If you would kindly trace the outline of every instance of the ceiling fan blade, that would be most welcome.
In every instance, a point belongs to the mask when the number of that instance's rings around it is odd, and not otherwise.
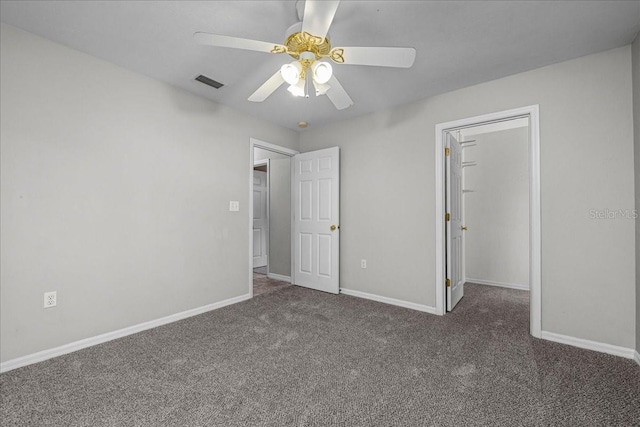
[[[286,53],[286,47],[282,45],[266,42],[240,38],[233,37],[200,32],[196,32],[193,37],[197,43],[204,45],[241,49],[271,53]]]
[[[320,38],[320,42],[322,42],[326,36],[340,2],[336,1],[306,0],[305,4],[302,28],[302,32],[306,32],[312,35]]]
[[[280,70],[279,70],[273,75],[251,95],[248,100],[252,102],[262,102],[284,83],[284,79],[282,78]]]
[[[345,90],[339,82],[335,76],[332,76],[328,82],[330,89],[326,91],[326,95],[338,110],[342,110],[347,108],[353,105],[354,103]]]
[[[391,67],[408,68],[412,66],[415,60],[416,52],[415,48],[405,47],[336,47],[330,53],[330,57],[334,62],[355,65],[380,66]]]

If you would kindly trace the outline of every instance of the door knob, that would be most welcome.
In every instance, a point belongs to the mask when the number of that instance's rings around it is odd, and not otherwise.
[[[335,231],[335,230],[340,228],[340,227],[335,225],[331,225],[330,227],[331,231]]]
[[[468,228],[466,226],[462,226],[461,229],[461,230],[466,231]]]

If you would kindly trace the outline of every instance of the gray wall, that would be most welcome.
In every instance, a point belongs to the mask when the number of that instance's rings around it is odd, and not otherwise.
[[[272,184],[270,187],[270,210],[269,273],[290,277],[291,273],[291,162],[290,158],[272,159],[270,163],[270,181]]]
[[[468,229],[464,234],[466,279],[472,282],[476,280],[529,287],[529,178],[528,155],[528,127],[472,135],[467,138],[476,140],[475,146],[469,146],[463,149],[463,161],[477,161],[477,166],[463,168],[464,188],[474,191],[464,194],[464,222]]]
[[[632,47],[633,98],[634,136],[635,179],[635,204],[636,214],[640,213],[640,32],[636,37]],[[640,259],[640,220],[640,216],[635,221],[636,257],[636,343],[635,347],[637,352],[640,353]]]
[[[291,273],[291,180],[290,157],[285,155],[258,148],[254,148],[254,160],[270,159],[270,167],[269,172],[270,188],[269,201],[270,199],[269,228],[269,273],[290,277]]]
[[[267,123],[103,61],[2,24],[0,41],[2,56],[0,75],[1,205],[0,310],[1,360],[3,361],[245,294],[249,283],[248,178],[250,137],[297,149],[298,134]],[[58,307],[42,309],[44,291],[58,291]],[[228,212],[229,200],[240,200],[240,212]]]
[[[254,161],[270,159],[282,159],[289,158],[289,156],[264,149],[256,147],[254,149]]]
[[[435,306],[434,129],[437,123],[535,104],[540,104],[542,215],[542,330],[632,348],[635,341],[635,251],[634,220],[596,220],[589,217],[592,209],[631,209],[634,204],[633,128],[631,86],[631,48],[627,46],[455,91],[359,118],[304,132],[300,140],[301,151],[306,151],[337,145],[341,148],[341,287],[431,306]],[[368,269],[360,269],[361,258],[368,258]]]

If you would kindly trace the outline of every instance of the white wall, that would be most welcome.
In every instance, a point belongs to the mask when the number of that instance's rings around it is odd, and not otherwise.
[[[455,91],[359,118],[303,132],[300,141],[301,151],[307,151],[336,145],[341,147],[341,287],[435,307],[435,197],[434,182],[435,124],[535,104],[540,104],[541,148],[542,228],[542,330],[632,348],[635,340],[635,265],[634,220],[596,220],[589,217],[592,209],[631,209],[634,204],[633,128],[631,88],[631,48],[627,46]],[[368,258],[368,269],[360,269],[361,258]]]
[[[254,152],[254,160],[270,159],[270,167],[269,171],[270,187],[269,198],[270,202],[269,225],[269,273],[290,277],[291,273],[291,171],[290,167],[291,161],[289,156],[255,147]]]
[[[634,139],[635,177],[635,205],[636,213],[640,213],[640,32],[636,37],[632,46],[632,63],[633,83]],[[635,220],[636,258],[636,343],[635,345],[636,352],[640,353],[640,259],[640,220],[640,216]]]
[[[476,161],[476,166],[463,168],[464,188],[474,191],[464,194],[464,222],[468,229],[464,233],[466,277],[469,282],[478,281],[529,288],[529,178],[528,155],[528,127],[473,135],[466,139],[474,139],[476,145],[463,148],[463,161]]]
[[[297,149],[298,135],[103,61],[2,24],[1,33],[0,105],[1,153],[1,318],[1,361],[11,359],[150,320],[246,294],[249,281],[248,179],[250,136]],[[42,309],[44,291],[58,291],[58,307]],[[240,212],[228,212],[229,200],[240,200]]]

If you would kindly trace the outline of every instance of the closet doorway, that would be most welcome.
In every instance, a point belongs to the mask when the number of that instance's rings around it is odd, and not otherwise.
[[[530,333],[537,338],[541,335],[541,275],[540,252],[541,229],[540,216],[539,113],[538,105],[516,109],[468,118],[436,125],[436,272],[436,313],[442,315],[451,310],[464,294],[464,284],[467,279],[465,251],[474,251],[475,258],[469,263],[475,274],[491,277],[511,277],[504,282],[493,278],[482,283],[515,287],[529,285],[529,305]],[[528,168],[526,192],[528,199],[527,212],[521,212],[521,202],[516,214],[528,216],[527,236],[524,250],[522,240],[517,244],[520,255],[528,251],[528,264],[525,278],[521,265],[511,271],[503,268],[486,269],[486,264],[479,266],[487,252],[486,248],[476,251],[474,246],[465,244],[464,235],[469,229],[469,225],[465,224],[465,195],[475,194],[470,181],[465,182],[464,170],[479,166],[479,160],[463,153],[478,143],[470,138],[472,134],[478,139],[494,131],[519,129],[526,120],[527,153],[526,164]],[[490,217],[493,213],[483,205],[486,200],[481,203],[471,203],[475,220]],[[494,176],[495,170],[489,170],[486,177],[476,177],[476,185],[484,185],[501,177]],[[508,192],[519,194],[515,198],[521,201],[523,193],[522,186],[514,185]],[[505,219],[496,218],[499,222],[498,226],[504,226]],[[490,228],[489,222],[485,222],[483,227]],[[506,250],[503,244],[497,252]],[[477,131],[483,127],[486,132]]]
[[[463,228],[463,266],[465,283],[473,283],[529,291],[529,219],[528,118],[520,118],[497,123],[481,125],[456,131],[462,146],[462,169],[463,191],[462,200]]]

